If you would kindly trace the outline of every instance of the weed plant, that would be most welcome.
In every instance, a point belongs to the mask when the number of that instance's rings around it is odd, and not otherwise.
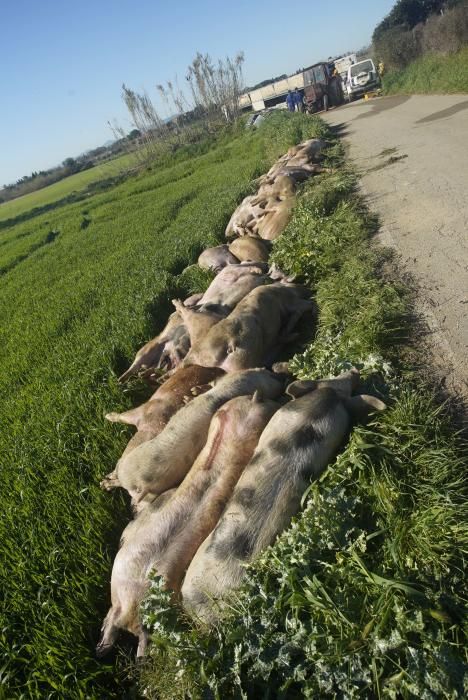
[[[233,129],[211,144],[197,145],[126,180],[80,201],[63,205],[3,229],[0,234],[0,333],[1,457],[0,586],[2,600],[0,630],[1,675],[0,698],[123,698],[130,682],[120,672],[122,661],[98,662],[93,654],[101,622],[109,604],[110,571],[121,533],[130,516],[126,500],[120,492],[111,496],[100,491],[98,480],[114,466],[132,431],[105,423],[104,414],[110,410],[122,411],[135,404],[140,395],[119,388],[115,377],[129,365],[137,349],[163,327],[171,310],[170,298],[208,282],[194,272],[181,273],[205,247],[217,243],[237,202],[252,188],[252,181],[292,144],[315,134],[321,127],[317,119],[285,114],[275,116],[260,130]]]
[[[292,359],[291,368],[299,378],[334,376],[353,365],[359,367],[368,387],[387,401],[388,410],[366,425],[355,427],[345,448],[319,480],[305,493],[303,510],[281,536],[247,571],[247,580],[241,591],[229,599],[230,610],[213,630],[193,625],[173,603],[156,576],[142,610],[153,635],[153,650],[142,671],[141,683],[147,697],[169,700],[175,698],[396,698],[452,699],[466,697],[464,654],[464,558],[468,542],[466,489],[463,478],[467,449],[429,389],[415,382],[400,359],[409,300],[402,286],[385,280],[379,272],[388,254],[369,243],[376,224],[358,197],[354,175],[345,166],[340,146],[335,145],[328,158],[333,171],[311,180],[303,190],[289,226],[274,245],[273,260],[281,268],[307,284],[315,293],[319,309],[319,325],[315,341]]]
[[[468,47],[455,53],[446,55],[436,54],[429,54],[417,59],[402,70],[390,72],[384,79],[383,86],[386,94],[420,94],[434,93],[439,94],[468,93]]]

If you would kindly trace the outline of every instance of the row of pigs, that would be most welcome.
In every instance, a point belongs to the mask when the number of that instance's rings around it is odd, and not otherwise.
[[[174,303],[176,309],[163,331],[140,350],[129,370],[119,378],[122,383],[135,374],[143,377],[151,384],[157,382],[156,371],[165,368],[165,379],[148,402],[123,414],[107,414],[109,421],[128,423],[138,428],[113,471],[100,482],[103,489],[124,488],[130,495],[136,517],[125,528],[113,567],[111,583],[112,605],[103,623],[97,654],[104,655],[112,648],[122,628],[139,638],[137,655],[144,655],[149,636],[141,621],[140,605],[149,587],[150,574],[155,572],[194,618],[210,624],[219,619],[228,596],[241,585],[247,563],[255,559],[283,531],[300,507],[301,497],[308,484],[326,468],[345,439],[354,420],[385,407],[379,399],[359,393],[359,373],[355,369],[333,379],[292,381],[285,362],[273,364],[284,345],[295,339],[299,320],[308,312],[314,321],[317,310],[307,290],[267,264],[270,242],[279,235],[287,223],[297,183],[322,170],[319,164],[324,143],[315,138],[289,150],[262,179],[257,195],[245,199],[235,211],[225,233],[232,243],[204,251],[198,263],[218,273],[205,293]]]

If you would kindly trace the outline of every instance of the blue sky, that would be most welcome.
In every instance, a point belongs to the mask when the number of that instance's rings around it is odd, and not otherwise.
[[[366,45],[375,26],[391,8],[396,0],[307,0],[240,0],[224,3],[220,0],[132,0],[82,0],[78,3],[70,0],[3,0],[0,17],[1,106],[0,111],[0,187],[34,170],[45,169],[90,148],[100,145],[112,137],[106,122],[115,118],[126,128],[131,129],[120,95],[122,82],[137,90],[146,88],[157,103],[155,85],[178,75],[182,82],[188,65],[197,51],[207,52],[215,59],[243,50],[245,54],[244,74],[248,85],[278,74],[291,72],[329,56]]]

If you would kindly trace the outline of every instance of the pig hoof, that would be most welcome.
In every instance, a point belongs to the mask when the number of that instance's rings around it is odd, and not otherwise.
[[[100,483],[100,488],[103,490],[109,491],[113,489],[118,487],[120,484],[117,478],[108,476],[103,479]]]
[[[105,415],[106,420],[110,421],[111,422],[119,422],[120,418],[120,414],[116,412],[112,412]]]

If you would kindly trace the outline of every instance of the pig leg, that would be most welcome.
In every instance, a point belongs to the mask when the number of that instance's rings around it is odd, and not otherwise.
[[[149,635],[148,631],[143,628],[142,629],[139,636],[139,641],[137,651],[137,655],[136,653],[137,658],[141,658],[145,656],[148,645],[149,639]]]
[[[120,608],[111,607],[103,623],[101,630],[101,636],[96,649],[96,657],[101,658],[109,653],[112,649],[119,635],[121,627],[118,621],[120,614]]]
[[[138,407],[122,413],[111,412],[113,413],[106,414],[105,418],[111,422],[121,423],[131,425],[138,427],[140,421],[142,416],[142,407]]]
[[[100,483],[101,489],[109,491],[113,489],[121,486],[120,482],[117,475],[116,470],[107,475]]]
[[[124,383],[132,376],[138,373],[141,369],[152,366],[157,366],[157,364],[160,359],[164,346],[164,342],[159,335],[156,338],[149,342],[140,350],[130,368],[119,377],[117,381],[121,384]]]
[[[176,369],[185,357],[185,353],[180,351],[180,349],[172,344],[173,343],[168,343],[166,347],[161,356],[160,362],[158,366],[163,369],[169,372],[171,370]]]

